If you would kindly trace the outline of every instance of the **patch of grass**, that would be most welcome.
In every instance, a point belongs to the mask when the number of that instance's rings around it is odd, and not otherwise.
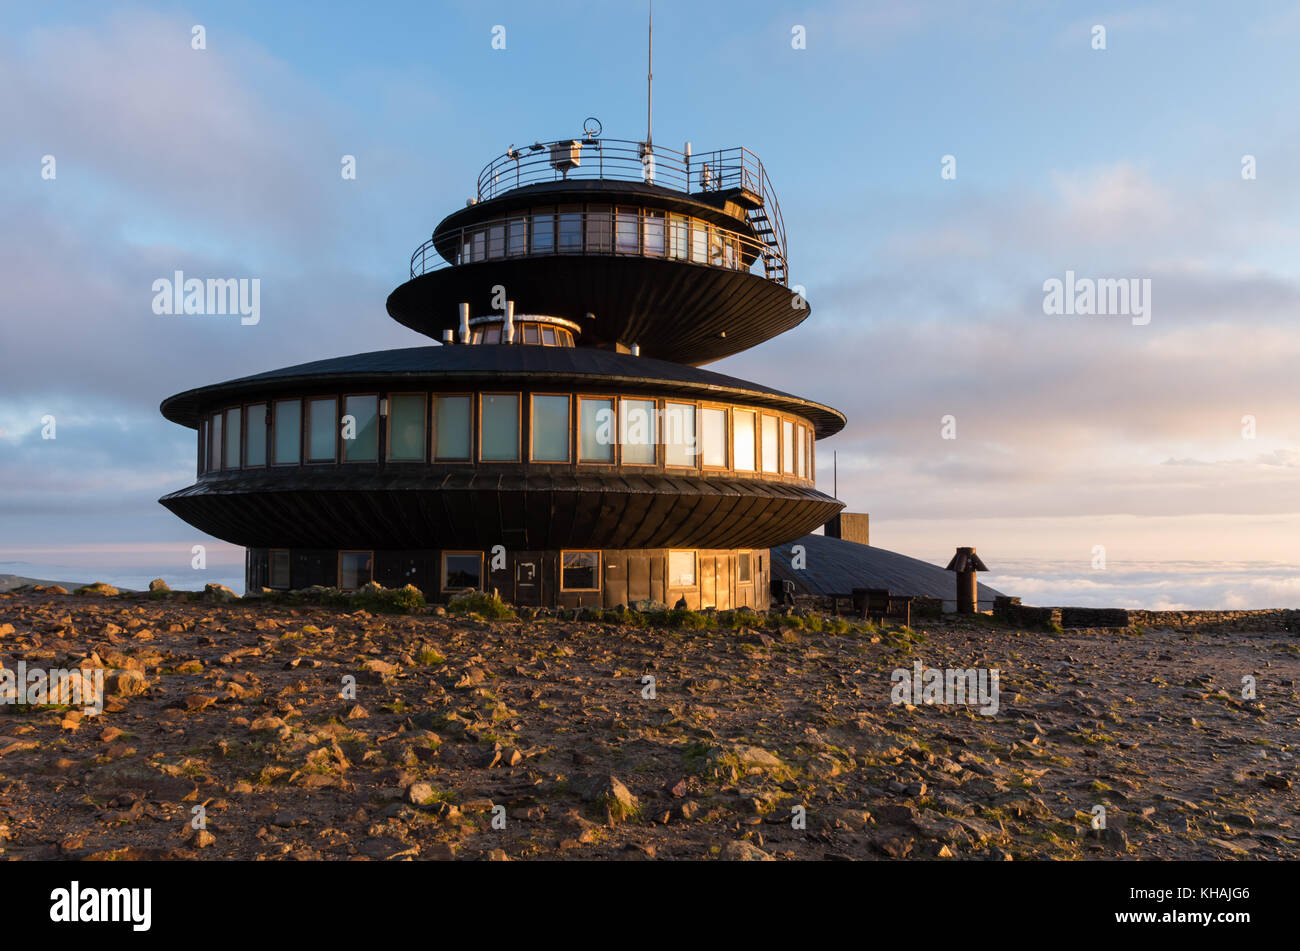
[[[475,614],[487,619],[498,620],[517,619],[513,609],[498,597],[482,592],[472,592],[455,598],[447,606],[448,613],[469,615]]]
[[[445,657],[436,650],[430,647],[425,647],[418,652],[415,659],[421,666],[437,666],[445,663]]]

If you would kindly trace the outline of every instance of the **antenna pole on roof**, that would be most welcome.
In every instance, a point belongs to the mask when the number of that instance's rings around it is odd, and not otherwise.
[[[653,41],[653,0],[650,0],[649,7],[648,41],[647,78],[647,132],[646,145],[650,146],[652,142],[652,67]]]
[[[837,451],[833,451],[833,478],[834,482],[833,495],[834,498],[838,498],[838,488],[837,465]]]

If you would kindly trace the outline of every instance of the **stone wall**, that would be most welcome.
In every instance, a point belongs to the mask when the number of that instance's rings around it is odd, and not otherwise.
[[[1003,596],[995,599],[993,614],[998,619],[1020,627],[1049,627],[1055,624],[1066,629],[1097,628],[1123,628],[1134,626],[1157,628],[1189,629],[1205,626],[1234,630],[1271,629],[1300,634],[1300,610],[1285,609],[1181,611],[1151,611],[1117,608],[1055,607],[1035,607],[1022,605],[1019,598]]]

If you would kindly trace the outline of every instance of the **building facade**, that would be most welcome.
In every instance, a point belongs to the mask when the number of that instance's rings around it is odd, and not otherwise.
[[[361,354],[296,366],[187,391],[162,402],[164,416],[197,431],[196,481],[159,501],[198,529],[246,548],[248,589],[414,584],[434,601],[467,589],[495,590],[512,603],[570,607],[684,601],[693,608],[768,607],[771,548],[822,525],[843,506],[814,488],[815,442],[845,425],[836,409],[699,367],[796,326],[809,315],[808,303],[789,289],[781,216],[762,164],[743,148],[693,156],[590,135],[508,152],[485,168],[468,206],[445,219],[411,258],[410,278],[388,297],[389,315],[442,345]]]

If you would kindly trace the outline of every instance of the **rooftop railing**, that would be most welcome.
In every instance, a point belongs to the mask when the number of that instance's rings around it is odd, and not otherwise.
[[[787,284],[785,231],[779,204],[763,164],[755,154],[743,147],[690,154],[661,146],[632,141],[587,136],[580,139],[566,139],[511,148],[485,166],[478,177],[477,200],[488,200],[525,185],[580,179],[638,181],[678,191],[688,195],[737,189],[742,193],[749,220],[770,258],[765,269],[766,277]]]

